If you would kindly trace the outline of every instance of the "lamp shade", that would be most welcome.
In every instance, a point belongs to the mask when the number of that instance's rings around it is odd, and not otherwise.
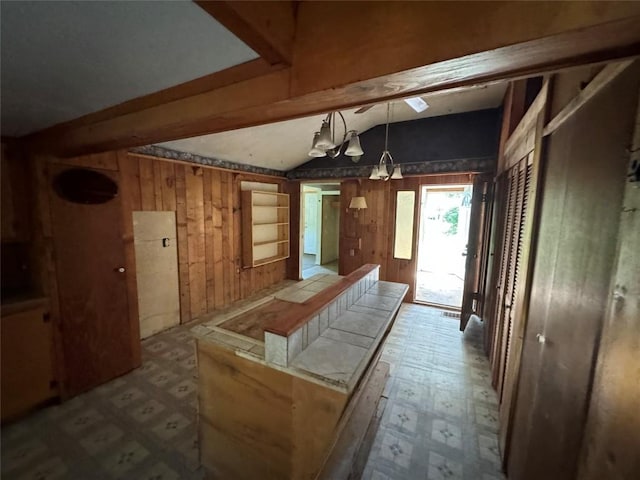
[[[312,147],[308,154],[311,157],[322,157],[326,156],[326,152],[321,149],[317,147],[318,140],[320,135],[320,132],[315,132],[314,137],[312,144]]]
[[[316,143],[316,147],[320,149],[325,150],[335,148],[335,144],[332,139],[330,125],[325,119],[323,122],[320,130],[318,139]]]
[[[404,178],[402,174],[400,165],[395,166],[395,167],[391,176],[391,179],[402,179]]]
[[[356,131],[350,131],[350,137],[349,142],[347,148],[345,152],[347,156],[358,157],[364,154],[364,153],[361,147],[360,142],[358,135]]]
[[[378,167],[376,166],[374,166],[371,173],[369,177],[370,180],[378,180],[380,179],[379,174]]]
[[[366,209],[367,207],[366,201],[365,197],[360,196],[358,197],[353,197],[350,202],[349,208],[352,209]]]

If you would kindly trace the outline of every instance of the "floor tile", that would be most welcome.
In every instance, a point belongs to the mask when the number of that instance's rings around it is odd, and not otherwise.
[[[192,328],[192,324],[177,327],[142,341],[143,365],[136,370],[62,404],[50,407],[2,428],[2,478],[52,480],[57,478],[107,480],[118,478],[136,480],[201,480],[205,476],[199,461],[197,434],[197,385]],[[502,480],[497,439],[497,400],[491,387],[488,363],[482,352],[482,326],[471,321],[464,334],[459,332],[457,320],[445,317],[440,310],[405,303],[383,347],[382,358],[391,363],[391,375],[384,390],[387,406],[362,478],[380,480],[427,479]]]
[[[482,325],[478,322],[470,322],[465,332],[459,333],[459,321],[443,316],[441,310],[415,305],[403,305],[382,350],[382,359],[392,362],[392,369],[384,394],[388,399],[385,412],[365,469],[363,478],[398,479],[466,480],[503,479],[497,447],[497,406],[495,392],[491,389],[489,367],[482,355]]]

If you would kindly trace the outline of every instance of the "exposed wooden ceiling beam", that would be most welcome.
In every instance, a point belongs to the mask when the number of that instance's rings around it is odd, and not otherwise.
[[[290,65],[293,57],[293,44],[295,32],[295,9],[292,1],[226,1],[194,0],[197,4],[250,47],[270,64],[284,63]]]
[[[364,59],[355,58],[348,44],[332,52],[333,67],[324,62],[325,43],[317,48],[318,31],[304,28],[299,23],[293,65],[282,69],[173,100],[146,105],[142,108],[64,129],[51,129],[32,136],[33,144],[63,155],[70,155],[137,146],[307,116],[362,105],[505,78],[514,78],[586,63],[624,58],[640,54],[640,3],[605,3],[594,9],[587,3],[586,12],[576,20],[574,9],[565,7],[568,2],[533,3],[538,10],[520,2],[515,10],[508,3],[499,10],[516,16],[510,19],[502,14],[465,25],[469,38],[462,49],[460,42],[460,29],[437,31],[439,38],[428,41],[429,29],[423,26],[421,38],[403,35],[404,26],[392,23]],[[510,36],[499,38],[503,46],[495,47],[495,37],[481,37],[480,32],[493,32],[504,27],[504,21],[509,25]],[[339,8],[346,2],[301,2],[298,19],[303,10],[325,4],[328,9]],[[441,3],[444,17],[429,20],[446,22],[462,2]],[[423,2],[401,3],[408,20],[424,8]],[[450,54],[431,47],[436,42],[452,45]],[[379,2],[364,11],[386,14]],[[371,29],[370,25],[354,23],[352,29]],[[308,42],[308,29],[314,33],[315,43]],[[396,38],[402,38],[405,44],[394,48]],[[330,34],[332,28],[326,27],[325,34]],[[492,18],[500,23],[495,25],[490,22]]]
[[[160,105],[219,89],[236,83],[266,75],[284,69],[285,65],[269,65],[264,59],[257,59],[171,87],[121,103],[117,105],[56,125],[45,130],[48,137],[54,137],[67,131],[109,120],[145,110]],[[35,133],[36,138],[41,134]]]

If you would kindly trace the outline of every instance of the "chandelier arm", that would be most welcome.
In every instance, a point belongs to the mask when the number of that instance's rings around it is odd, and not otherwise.
[[[339,110],[338,112],[337,112],[341,119],[343,124],[344,132],[343,138],[338,148],[337,155],[341,154],[342,149],[344,146],[347,136],[347,128],[346,121],[343,115]]]

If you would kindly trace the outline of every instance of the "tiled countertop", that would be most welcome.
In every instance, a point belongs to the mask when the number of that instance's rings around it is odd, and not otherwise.
[[[250,303],[226,313],[214,315],[212,319],[199,324],[190,330],[197,338],[210,341],[259,360],[264,360],[264,341],[252,338],[221,328],[222,324],[238,316],[260,307],[276,299],[293,303],[303,303],[318,292],[339,281],[342,277],[337,275],[319,274],[306,280],[295,283],[263,298]]]
[[[293,360],[291,367],[296,370],[317,376],[334,382],[349,390],[353,388],[372,357],[393,320],[392,311],[399,307],[408,287],[404,285],[380,281],[367,292],[375,290],[376,294],[366,293],[353,305],[332,322],[326,330]]]
[[[343,391],[351,391],[376,351],[393,320],[392,312],[399,307],[408,287],[402,284],[379,281],[353,305],[337,317],[318,337],[313,339],[294,359],[288,367],[269,365],[273,367]],[[238,310],[216,316],[211,320],[190,329],[199,339],[221,345],[232,350],[238,355],[265,364],[264,342],[221,328],[221,324],[275,300],[294,303],[303,303],[314,295],[340,280],[341,276],[320,274],[304,281],[296,283],[262,299],[249,304]]]

